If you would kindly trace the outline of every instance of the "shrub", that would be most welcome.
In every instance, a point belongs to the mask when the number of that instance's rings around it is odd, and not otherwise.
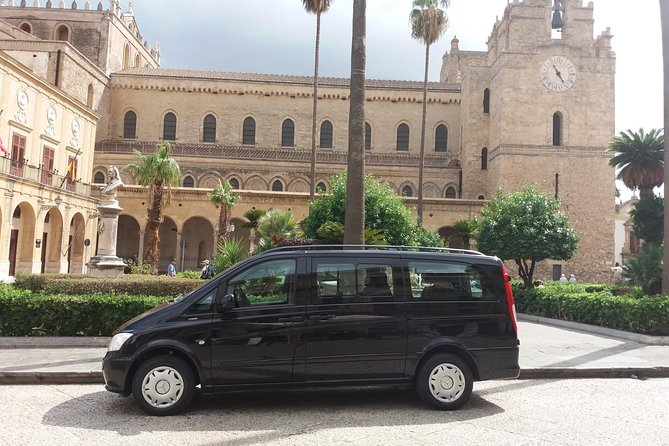
[[[533,289],[525,289],[514,283],[514,293],[517,312],[594,325],[652,335],[669,335],[669,296],[649,296],[639,297],[638,291],[623,295],[614,295],[619,287],[606,285],[561,284],[556,283]]]
[[[110,336],[124,322],[168,300],[166,297],[148,296],[107,296],[96,294],[74,296],[66,295],[44,295],[3,285],[0,289],[0,312],[3,316],[0,320],[0,335],[5,336]]]

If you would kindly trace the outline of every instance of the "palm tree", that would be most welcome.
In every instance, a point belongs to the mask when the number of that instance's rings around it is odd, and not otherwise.
[[[354,0],[353,9],[351,64],[350,95],[348,156],[347,163],[347,203],[345,215],[345,227],[344,244],[364,244],[365,213],[364,208],[365,173],[364,135],[365,120],[364,105],[365,98],[366,16],[366,0]]]
[[[410,14],[410,22],[413,38],[420,40],[425,44],[425,59],[422,118],[420,151],[419,160],[419,171],[417,204],[418,224],[422,226],[423,212],[423,187],[425,140],[426,124],[429,57],[430,46],[438,40],[443,34],[447,28],[448,20],[445,12],[442,8],[446,9],[449,4],[449,0],[413,0],[413,9]]]
[[[455,221],[452,226],[456,233],[451,237],[461,239],[463,243],[463,249],[471,249],[471,245],[470,241],[473,237],[475,232],[479,222],[475,219],[468,219]]]
[[[661,25],[662,29],[664,80],[664,128],[669,128],[669,4],[665,1],[660,1]],[[669,243],[665,238],[664,245],[662,283],[662,293],[669,296]],[[669,233],[669,207],[665,205],[664,212],[664,235],[666,238]],[[665,167],[664,174],[664,197],[669,196],[669,172]],[[665,141],[664,154],[664,160],[665,166],[669,165],[669,150]]]
[[[267,211],[253,207],[242,215],[249,221],[245,223],[244,222],[243,227],[251,231],[250,238],[250,244],[249,248],[251,252],[255,247],[256,234],[258,225],[258,221],[265,215]]]
[[[212,203],[216,205],[219,209],[219,216],[216,234],[216,245],[219,246],[227,234],[231,218],[230,211],[240,199],[240,197],[231,186],[228,181],[223,182],[219,179],[219,183],[208,195]]]
[[[615,155],[609,161],[610,166],[620,169],[617,176],[630,189],[639,189],[641,199],[653,197],[653,188],[661,186],[664,182],[664,138],[662,129],[653,129],[646,133],[641,128],[638,133],[628,130],[627,132],[621,131],[620,135],[612,139],[608,150]]]
[[[313,92],[312,130],[311,153],[310,191],[310,200],[314,200],[315,196],[316,172],[315,173],[316,157],[316,137],[317,115],[317,102],[318,80],[319,55],[321,14],[329,9],[331,0],[302,0],[303,6],[307,12],[316,14],[317,23],[316,28],[315,55],[314,69]]]
[[[149,205],[147,212],[148,219],[145,231],[147,238],[147,245],[143,262],[157,269],[160,256],[159,241],[159,230],[163,217],[163,208],[170,204],[171,192],[171,186],[178,186],[181,175],[178,163],[170,157],[171,145],[165,142],[157,146],[156,152],[145,154],[135,150],[134,153],[137,159],[136,163],[129,164],[123,169],[131,174],[140,185],[148,188],[149,197],[148,201]],[[167,193],[164,192],[167,186]]]
[[[270,248],[275,246],[286,238],[293,237],[299,234],[299,230],[298,223],[294,216],[290,210],[283,211],[279,210],[270,210],[258,220],[257,230],[260,237],[260,246],[263,248]]]

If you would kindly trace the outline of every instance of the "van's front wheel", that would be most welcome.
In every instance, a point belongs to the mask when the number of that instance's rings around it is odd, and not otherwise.
[[[416,389],[423,401],[434,408],[442,410],[453,410],[457,409],[467,402],[471,395],[473,386],[473,376],[469,366],[460,357],[450,354],[437,354],[426,361],[421,367],[416,380]]]
[[[152,415],[172,415],[180,412],[186,408],[194,396],[195,390],[194,374],[188,364],[178,358],[170,356],[160,356],[150,359],[140,366],[133,379],[132,390],[134,399],[141,409]]]

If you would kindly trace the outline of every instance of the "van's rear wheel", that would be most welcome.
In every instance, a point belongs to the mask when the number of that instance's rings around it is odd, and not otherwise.
[[[416,380],[416,389],[423,401],[434,408],[442,410],[453,410],[457,409],[467,402],[471,395],[473,384],[473,376],[470,368],[465,361],[456,355],[448,354],[437,354],[426,361],[421,367]]]
[[[150,414],[159,416],[176,414],[184,410],[193,398],[195,390],[194,374],[188,364],[179,358],[168,356],[159,356],[148,360],[139,367],[133,379],[132,390],[134,399],[140,408]]]

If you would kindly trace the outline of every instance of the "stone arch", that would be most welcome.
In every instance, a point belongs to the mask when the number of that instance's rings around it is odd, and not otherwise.
[[[59,23],[54,29],[54,40],[60,41],[71,42],[71,37],[72,31],[69,25],[64,23]]]
[[[217,173],[211,172],[202,176],[197,183],[197,186],[201,188],[212,189],[218,186],[220,179],[221,181],[220,175],[219,177]]]
[[[308,180],[299,177],[291,180],[287,185],[285,190],[287,191],[301,193],[307,193],[310,191],[309,184]]]
[[[316,188],[316,192],[319,193],[327,193],[330,189],[330,185],[328,180],[324,179],[319,179],[321,180],[317,180]]]
[[[93,183],[96,184],[105,184],[107,180],[106,178],[106,174],[107,170],[103,167],[99,166],[93,169]]]
[[[216,249],[214,243],[214,228],[211,222],[202,216],[193,216],[186,220],[183,225],[181,241],[185,246],[182,258],[176,260],[180,266],[183,258],[183,270],[200,270],[202,262],[206,259],[211,259],[215,254]]]
[[[395,129],[395,142],[394,147],[396,151],[401,152],[406,152],[410,151],[411,147],[411,127],[408,121],[401,121],[396,124]]]
[[[134,63],[133,67],[140,67],[141,65],[141,58],[139,54],[136,54],[135,56]]]
[[[237,190],[242,188],[242,183],[240,179],[235,175],[230,175],[226,180],[231,186],[233,189],[237,189]]]
[[[454,199],[452,198],[457,198],[457,187],[454,183],[450,183],[445,186],[443,193],[444,198],[449,198]]]
[[[270,182],[271,191],[276,192],[284,192],[287,190],[286,187],[286,183],[284,179],[280,177],[274,177]]]
[[[296,119],[292,116],[284,116],[281,120],[281,126],[279,130],[280,134],[279,135],[280,147],[295,147],[296,143]]]
[[[19,28],[20,30],[29,34],[32,34],[32,26],[29,22],[25,21],[19,25]]]
[[[441,196],[441,190],[439,186],[435,183],[433,182],[426,182],[423,186],[423,196],[426,198],[440,198]]]
[[[44,217],[43,232],[41,236],[41,273],[59,273],[61,269],[61,252],[63,232],[63,218],[59,209],[52,207]]]
[[[80,274],[83,273],[84,259],[84,249],[85,231],[86,225],[84,216],[80,212],[76,212],[70,221],[69,230],[69,236],[67,248],[68,273]]]
[[[182,187],[193,188],[195,187],[195,180],[193,175],[189,173],[183,176],[181,181],[181,185]]]
[[[407,197],[412,197],[416,196],[417,190],[416,186],[411,182],[410,181],[406,181],[402,183],[398,189],[398,193],[402,196]]]
[[[94,88],[92,84],[89,84],[87,90],[87,99],[86,101],[87,107],[92,108],[94,103]]]
[[[448,151],[449,128],[447,122],[441,121],[435,124],[433,131],[434,141],[434,152],[439,153],[444,153]]]
[[[124,259],[139,259],[139,245],[141,226],[135,217],[125,214],[119,215],[118,226],[118,231],[116,249],[117,256]]]
[[[128,42],[126,42],[124,46],[123,53],[123,63],[122,68],[125,69],[129,68],[130,58],[130,46]]]
[[[250,190],[256,190],[267,191],[269,188],[267,181],[263,178],[257,175],[250,177],[245,181],[245,189]]]
[[[22,202],[14,208],[11,220],[11,228],[9,258],[9,275],[14,277],[17,272],[26,272],[31,273],[33,269],[33,257],[35,238],[35,230],[36,214],[31,204],[27,202]]]
[[[557,146],[564,146],[569,145],[569,133],[570,123],[569,113],[567,109],[561,106],[555,106],[553,109],[551,114],[548,118],[549,124],[548,126],[550,130],[547,135],[548,145]],[[559,126],[556,128],[556,123]]]

